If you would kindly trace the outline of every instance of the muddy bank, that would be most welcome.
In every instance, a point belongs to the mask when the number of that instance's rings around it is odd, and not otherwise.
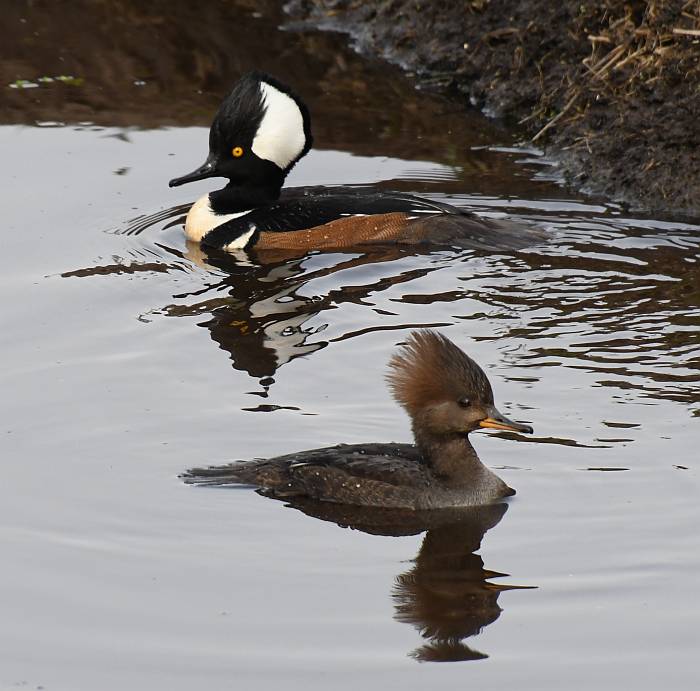
[[[513,164],[485,149],[490,143],[512,144],[510,133],[445,99],[425,99],[398,70],[383,63],[369,64],[329,33],[280,31],[278,27],[288,21],[278,0],[227,0],[196,8],[187,0],[159,0],[146,4],[132,0],[77,0],[66,5],[42,0],[9,4],[3,18],[9,28],[3,46],[4,61],[0,62],[0,125],[88,124],[150,129],[166,126],[208,126],[221,99],[243,72],[262,69],[295,86],[307,101],[312,113],[316,149],[351,150],[357,154],[439,162],[459,170],[463,190],[469,176],[494,183],[482,188],[486,193],[503,194],[527,182],[524,177],[513,180]],[[444,145],[445,132],[454,133],[450,147]],[[384,101],[374,98],[375,90],[385,95]],[[401,108],[387,108],[387,103],[402,104]]]
[[[490,114],[520,123],[528,136],[560,162],[562,172],[574,186],[630,203],[634,207],[658,211],[696,213],[700,210],[700,4],[697,0],[623,1],[539,0],[445,0],[428,4],[414,0],[293,0],[285,6],[291,16],[309,26],[349,33],[360,52],[378,55],[414,72],[422,85],[459,93]]]

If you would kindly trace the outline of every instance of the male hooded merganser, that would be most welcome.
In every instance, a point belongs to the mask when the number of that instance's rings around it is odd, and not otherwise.
[[[400,353],[391,357],[387,379],[395,398],[411,417],[415,445],[387,443],[341,445],[286,455],[265,460],[232,463],[226,466],[191,470],[185,475],[186,481],[199,484],[247,484],[259,487],[264,493],[277,498],[296,497],[354,505],[420,510],[485,504],[515,494],[513,490],[482,464],[467,436],[478,427],[532,433],[532,427],[506,419],[495,407],[492,388],[483,370],[445,336],[430,330],[413,332]]]
[[[348,187],[305,187],[282,190],[283,181],[293,167],[312,147],[309,111],[305,104],[289,87],[260,71],[244,75],[223,102],[210,128],[208,157],[203,165],[188,175],[170,180],[171,187],[210,177],[223,177],[229,180],[226,187],[202,196],[190,209],[185,224],[185,234],[189,240],[227,251],[257,249],[293,250],[338,249],[370,243],[430,243],[482,249],[515,249],[541,240],[540,233],[514,223],[484,219],[450,205],[407,194]]]

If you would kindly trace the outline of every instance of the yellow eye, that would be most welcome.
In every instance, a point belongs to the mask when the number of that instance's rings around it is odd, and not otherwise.
[[[233,157],[238,158],[242,156],[244,152],[242,147],[238,146],[237,146],[232,149],[232,153]]]

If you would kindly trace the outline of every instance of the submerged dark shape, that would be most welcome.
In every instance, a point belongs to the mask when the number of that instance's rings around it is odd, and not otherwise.
[[[436,526],[428,530],[410,570],[396,577],[393,592],[396,620],[414,626],[426,641],[409,655],[420,662],[453,662],[485,659],[488,655],[469,646],[464,640],[476,635],[499,618],[502,610],[498,603],[499,594],[505,590],[528,589],[533,586],[498,584],[491,580],[509,575],[484,568],[483,558],[475,553],[479,548],[485,532],[498,524],[508,508],[506,504],[499,503],[490,505],[462,508],[460,516],[451,522]]]
[[[347,248],[365,244],[430,244],[494,250],[511,250],[538,243],[544,238],[542,232],[511,222],[481,218],[454,206],[399,192],[387,192],[369,188],[349,188],[301,187],[282,190],[283,181],[293,167],[312,147],[309,111],[303,101],[292,89],[262,72],[253,72],[243,76],[223,102],[210,128],[209,154],[205,162],[191,173],[169,181],[172,187],[211,177],[224,177],[229,181],[226,187],[203,196],[192,207],[184,224],[187,238],[205,246],[227,250],[280,250],[304,252],[311,250]]]
[[[484,659],[489,656],[469,646],[464,640],[476,635],[499,618],[502,610],[498,603],[499,594],[505,590],[528,589],[533,586],[500,584],[491,581],[508,575],[487,569],[480,555],[476,554],[486,532],[497,525],[506,513],[508,504],[500,502],[479,506],[421,511],[351,506],[315,501],[298,497],[290,500],[288,505],[310,516],[373,535],[398,536],[417,534],[426,531],[420,549],[409,570],[396,576],[392,592],[396,620],[414,626],[426,642],[410,653],[410,657],[422,662],[452,662]]]
[[[398,354],[392,357],[387,378],[395,398],[405,409],[411,418],[415,444],[378,443],[343,445],[294,453],[270,459],[233,463],[225,466],[191,470],[183,476],[188,483],[217,485],[249,484],[276,498],[305,497],[316,500],[354,505],[421,510],[485,504],[515,494],[513,490],[481,463],[468,438],[469,433],[481,427],[531,433],[532,427],[506,419],[495,407],[491,386],[483,370],[445,336],[430,330],[413,332]]]
[[[488,655],[471,647],[464,640],[476,635],[499,618],[502,610],[497,601],[502,591],[535,587],[492,582],[509,574],[485,568],[482,557],[477,553],[486,532],[500,523],[508,508],[505,502],[494,502],[486,505],[418,511],[407,509],[347,505],[315,500],[304,497],[281,498],[288,506],[320,520],[376,536],[405,536],[425,533],[419,550],[409,569],[395,577],[391,594],[395,608],[394,619],[416,628],[425,642],[408,655],[419,662],[453,662],[485,659]]]

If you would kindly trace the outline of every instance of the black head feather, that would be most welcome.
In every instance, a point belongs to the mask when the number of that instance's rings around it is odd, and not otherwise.
[[[267,112],[267,108],[261,84],[268,84],[289,97],[295,102],[301,112],[305,141],[304,147],[291,163],[287,166],[286,173],[290,170],[298,160],[308,153],[313,143],[308,109],[302,100],[291,88],[259,70],[245,74],[235,85],[232,90],[222,103],[212,124],[209,137],[210,152],[227,155],[232,147],[240,145],[249,149]]]
[[[232,90],[222,103],[213,121],[210,131],[209,144],[211,152],[229,151],[234,145],[245,144],[250,145],[261,123],[265,113],[262,93],[260,88],[261,77],[259,73],[252,72],[243,76],[235,85]]]
[[[242,76],[222,103],[211,125],[209,136],[209,154],[204,164],[191,173],[169,181],[172,187],[211,177],[222,177],[230,179],[227,187],[212,194],[210,200],[213,211],[220,213],[228,213],[270,203],[279,197],[279,192],[286,176],[300,158],[308,152],[312,144],[309,113],[304,103],[289,87],[261,72],[252,72]]]

